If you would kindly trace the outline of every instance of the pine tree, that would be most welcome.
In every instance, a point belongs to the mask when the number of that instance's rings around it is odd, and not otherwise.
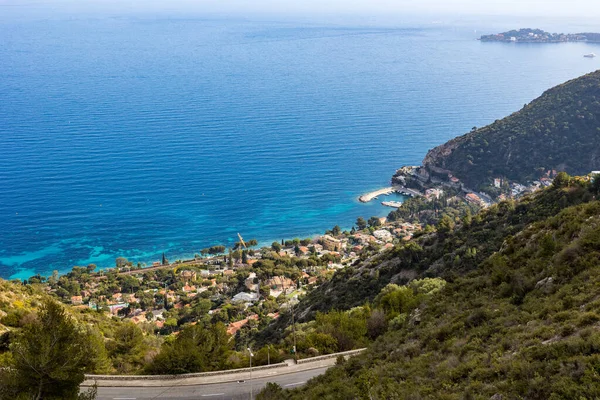
[[[10,398],[11,391],[15,394],[36,400],[43,399],[80,399],[79,386],[84,381],[84,374],[106,365],[107,359],[101,336],[87,327],[79,326],[71,315],[57,302],[49,298],[44,300],[39,312],[33,321],[25,325],[10,347],[12,358],[8,366],[0,370],[0,398]]]

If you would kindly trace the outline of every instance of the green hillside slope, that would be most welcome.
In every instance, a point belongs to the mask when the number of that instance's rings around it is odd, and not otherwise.
[[[439,168],[450,171],[469,187],[476,189],[490,183],[494,177],[504,177],[514,181],[523,182],[537,178],[547,170],[565,171],[572,175],[583,175],[600,168],[600,70],[545,91],[543,95],[512,115],[485,127],[456,138],[430,151],[422,163],[428,169]]]
[[[438,251],[444,255],[431,265],[426,257],[415,264],[427,274],[443,276],[448,283],[441,291],[421,302],[406,318],[390,321],[388,331],[371,346],[367,353],[331,370],[325,375],[310,382],[306,388],[278,394],[279,398],[304,399],[518,399],[591,399],[600,397],[600,244],[600,202],[592,198],[594,190],[587,183],[570,179],[517,203],[504,203],[487,211],[472,221],[422,241],[421,254]],[[463,248],[481,249],[464,253]]]

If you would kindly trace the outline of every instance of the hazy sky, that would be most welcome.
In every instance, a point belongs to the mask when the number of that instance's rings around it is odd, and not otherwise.
[[[167,10],[180,11],[187,10],[213,12],[244,12],[290,14],[294,13],[305,14],[329,14],[334,13],[379,15],[377,14],[432,13],[461,15],[472,14],[484,14],[526,16],[561,16],[600,17],[600,0],[0,0],[0,5],[22,6],[41,4],[62,8],[79,9],[93,8],[131,10]]]

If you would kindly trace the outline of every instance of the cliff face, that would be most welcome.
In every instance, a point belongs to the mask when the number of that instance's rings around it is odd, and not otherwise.
[[[574,175],[581,175],[600,168],[600,70],[550,89],[519,111],[490,125],[454,139],[429,151],[422,164],[430,170],[440,169],[449,170],[469,187],[477,188],[487,185],[496,177],[504,177],[514,181],[523,182],[539,178],[548,170],[564,171]]]

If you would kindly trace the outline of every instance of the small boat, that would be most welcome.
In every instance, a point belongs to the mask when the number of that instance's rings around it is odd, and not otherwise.
[[[589,58],[595,58],[596,56],[596,54],[595,53],[591,53],[589,54],[585,54],[584,57]]]

